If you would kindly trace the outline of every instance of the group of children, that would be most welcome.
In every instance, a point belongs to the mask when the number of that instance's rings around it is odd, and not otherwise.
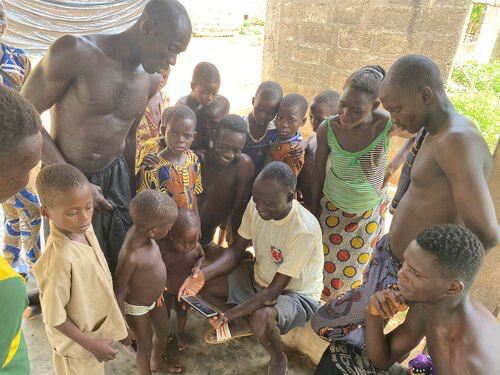
[[[50,234],[44,255],[34,268],[34,274],[40,287],[42,308],[48,336],[54,350],[54,365],[57,374],[70,373],[104,373],[103,362],[113,359],[117,355],[116,341],[133,349],[139,374],[150,374],[154,371],[181,372],[183,366],[164,356],[166,345],[173,337],[167,332],[171,307],[175,309],[177,318],[176,340],[179,351],[189,347],[184,332],[189,307],[177,298],[179,288],[189,275],[197,275],[205,259],[204,250],[200,244],[202,225],[198,211],[197,197],[203,190],[201,177],[202,169],[200,161],[213,146],[219,123],[230,122],[233,130],[243,126],[245,143],[241,149],[221,152],[220,162],[234,163],[235,154],[247,153],[255,167],[252,171],[254,179],[263,166],[274,160],[282,160],[298,175],[304,165],[306,145],[299,130],[305,123],[308,104],[304,97],[294,94],[283,97],[283,91],[277,83],[269,81],[260,85],[253,100],[254,110],[247,116],[228,115],[230,102],[218,93],[220,76],[215,65],[200,62],[194,71],[190,94],[162,113],[160,137],[146,141],[137,152],[136,174],[138,191],[128,207],[133,224],[129,230],[119,255],[116,273],[112,276],[92,228],[93,201],[88,180],[77,168],[66,164],[56,164],[43,168],[37,178],[37,187],[41,202],[43,215],[50,220]],[[225,158],[224,153],[230,152],[234,156]]]

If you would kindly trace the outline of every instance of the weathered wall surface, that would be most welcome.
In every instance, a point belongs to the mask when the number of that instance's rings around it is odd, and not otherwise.
[[[366,64],[377,64],[388,68],[399,56],[410,53],[418,53],[427,55],[440,65],[444,78],[448,77],[469,8],[470,0],[313,0],[306,2],[299,0],[268,0],[264,48],[263,71],[263,79],[270,79],[278,81],[287,93],[295,92],[304,95],[309,99],[319,92],[329,88],[340,90],[349,74]]]
[[[487,307],[494,314],[500,322],[500,261],[500,244],[496,247],[488,252],[481,270],[472,288],[471,292],[472,296],[476,298]],[[493,173],[490,182],[489,187],[495,207],[497,216],[497,221],[500,221],[500,142],[498,142],[494,156],[494,162]]]

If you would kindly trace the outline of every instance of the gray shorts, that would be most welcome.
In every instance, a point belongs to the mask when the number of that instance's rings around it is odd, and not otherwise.
[[[320,306],[320,302],[302,294],[289,291],[285,291],[277,298],[277,302],[273,307],[277,310],[278,327],[282,335],[287,333],[292,329],[298,326],[303,326],[309,321]],[[254,276],[254,260],[244,260],[228,275],[229,293],[226,303],[239,305],[263,289],[256,284]]]

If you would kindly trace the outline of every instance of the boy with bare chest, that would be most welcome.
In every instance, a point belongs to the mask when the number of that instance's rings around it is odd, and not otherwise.
[[[177,208],[175,202],[169,197],[157,191],[147,190],[135,196],[129,207],[131,216],[134,224],[128,232],[119,255],[115,281],[115,293],[120,307],[130,327],[129,332],[129,339],[134,335],[137,341],[137,351],[136,362],[139,375],[151,375],[152,371],[181,372],[183,368],[178,365],[167,362],[163,357],[168,338],[168,316],[164,305],[157,303],[163,292],[167,277],[167,272],[161,258],[161,254],[156,241],[166,237],[177,216]]]
[[[166,307],[169,314],[173,302],[177,317],[177,345],[179,350],[185,350],[188,346],[184,331],[187,319],[187,306],[183,301],[179,302],[174,298],[178,293],[180,287],[189,275],[197,276],[204,261],[205,257],[202,247],[198,242],[201,230],[199,217],[194,210],[183,208],[178,209],[178,217],[168,237],[159,243],[162,257],[167,270],[168,275],[164,297]]]

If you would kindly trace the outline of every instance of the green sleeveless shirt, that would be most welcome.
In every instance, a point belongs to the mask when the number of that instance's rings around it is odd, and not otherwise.
[[[385,128],[369,146],[357,152],[348,152],[341,148],[330,125],[331,117],[327,120],[327,139],[330,150],[330,159],[331,165],[324,182],[323,192],[332,203],[345,212],[356,213],[372,209],[379,204],[387,189],[382,187],[385,175],[389,146],[389,139],[387,135],[392,125],[390,117]]]

